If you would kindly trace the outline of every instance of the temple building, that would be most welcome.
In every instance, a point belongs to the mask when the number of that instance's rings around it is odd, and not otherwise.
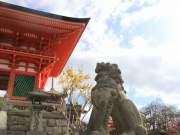
[[[74,18],[52,14],[11,4],[0,2],[0,90],[6,90],[8,99],[17,100],[24,100],[28,99],[28,93],[36,89],[43,90],[47,81],[48,77],[57,77],[61,72],[82,34],[85,29],[88,22],[90,18]]]

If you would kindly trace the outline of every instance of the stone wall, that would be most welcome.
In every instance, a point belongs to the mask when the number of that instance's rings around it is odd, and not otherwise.
[[[26,132],[30,130],[30,119],[31,113],[28,111],[8,111],[7,114],[7,135],[26,135]]]
[[[65,135],[67,131],[67,121],[63,115],[62,113],[55,112],[51,113],[47,112],[44,112],[43,115],[43,128],[45,132],[46,130],[47,134],[48,135]]]
[[[7,114],[7,135],[27,135],[27,132],[30,131],[31,119],[31,113],[30,111],[14,110],[12,111],[8,111]],[[42,124],[43,132],[47,135],[65,135],[67,130],[67,122],[63,114],[58,112],[41,112],[42,114]]]
[[[7,115],[6,111],[0,111],[0,135],[6,135],[6,131],[7,121]]]

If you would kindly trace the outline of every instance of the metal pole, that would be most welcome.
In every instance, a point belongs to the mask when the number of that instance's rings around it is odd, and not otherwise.
[[[52,88],[54,88],[54,78],[52,76]]]

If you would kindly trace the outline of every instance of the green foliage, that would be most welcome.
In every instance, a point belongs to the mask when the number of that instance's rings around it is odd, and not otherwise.
[[[3,101],[3,97],[0,97],[0,111],[2,109]]]

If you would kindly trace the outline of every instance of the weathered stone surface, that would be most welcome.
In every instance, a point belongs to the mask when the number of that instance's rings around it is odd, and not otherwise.
[[[8,129],[12,131],[25,131],[29,130],[29,127],[25,125],[11,125]]]
[[[42,124],[44,130],[47,126],[47,119],[42,119]]]
[[[43,116],[43,118],[54,119],[64,119],[66,117],[60,112],[50,112],[52,113],[46,112],[42,112]]]
[[[25,111],[24,110],[25,114],[23,114],[23,111],[15,110],[11,110],[11,111],[7,113],[8,117],[7,122],[7,135],[65,135],[65,134],[67,131],[67,121],[62,113],[57,112],[41,112],[38,115],[42,117],[41,124],[42,124],[42,128],[39,132],[39,128],[37,129],[38,131],[30,131],[30,125],[32,118],[29,112]],[[4,135],[3,133],[2,135]]]
[[[61,129],[61,133],[64,133],[64,135],[67,131],[67,126],[62,126]]]
[[[28,130],[27,135],[47,135],[47,133],[39,131],[29,131]]]
[[[42,114],[40,110],[36,109],[37,110],[33,110],[32,113],[30,127],[30,129],[34,131],[34,130],[37,131],[43,131],[43,127],[42,123],[43,125],[42,118]]]
[[[6,130],[7,129],[0,129],[0,135],[7,135]]]
[[[16,110],[9,110],[7,113],[8,116],[14,116],[12,115],[16,116],[25,117],[30,117],[31,113],[30,111]]]
[[[47,127],[46,131],[47,133],[47,135],[59,135],[61,132],[59,128],[55,127],[51,128],[53,127]]]
[[[107,128],[107,123],[110,116],[112,116],[113,120],[115,123],[116,128],[118,135],[126,134],[129,135],[147,135],[146,129],[143,127],[143,123],[139,112],[133,102],[127,98],[125,89],[124,89],[123,85],[123,81],[121,76],[121,72],[116,64],[104,63],[98,63],[95,71],[97,75],[95,79],[97,83],[93,89],[92,88],[91,96],[93,107],[94,105],[86,133],[86,135],[108,135]]]
[[[48,127],[53,127],[57,126],[56,120],[54,119],[48,119],[47,122]]]
[[[30,122],[30,119],[26,117],[21,116],[17,116],[13,115],[14,116],[9,115],[8,120],[7,118],[8,125],[13,125],[18,124],[23,125]]]
[[[67,126],[67,120],[65,119],[60,119],[58,122],[59,127],[60,126],[64,126],[62,127]]]
[[[7,131],[7,135],[26,135],[26,132],[22,131]]]

